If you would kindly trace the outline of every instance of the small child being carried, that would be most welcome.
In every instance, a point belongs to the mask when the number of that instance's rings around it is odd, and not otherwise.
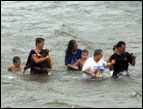
[[[82,68],[85,62],[88,58],[88,52],[85,48],[84,50],[82,50],[81,58],[78,60],[77,61],[73,66],[74,69],[78,70],[82,70]],[[79,66],[79,67],[78,68],[78,66]]]

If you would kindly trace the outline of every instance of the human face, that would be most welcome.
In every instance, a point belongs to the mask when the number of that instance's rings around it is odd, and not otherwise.
[[[73,47],[73,51],[75,51],[76,50],[78,46],[77,43],[74,43]]]
[[[114,53],[117,53],[117,48],[115,48]]]
[[[100,60],[103,56],[103,51],[99,56]]]
[[[38,44],[39,48],[41,48],[41,50],[44,46],[44,41],[42,41],[42,42]]]
[[[119,52],[124,53],[126,48],[126,45],[122,44],[122,46],[118,48],[119,50]]]
[[[100,60],[103,56],[103,51],[100,55],[96,56],[95,56],[97,60]]]
[[[16,63],[13,64],[18,67],[19,67],[21,63],[20,59],[19,61],[18,59]]]
[[[82,59],[87,59],[88,58],[88,54],[87,53],[83,53],[83,51],[81,55]]]

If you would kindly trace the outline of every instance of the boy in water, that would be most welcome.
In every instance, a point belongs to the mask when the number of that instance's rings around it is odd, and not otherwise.
[[[18,71],[23,72],[24,71],[22,67],[20,66],[21,62],[20,58],[17,56],[16,55],[13,59],[13,64],[8,67],[8,71],[17,72]]]
[[[82,50],[81,58],[73,65],[74,69],[79,70],[81,70],[85,62],[88,58],[88,52],[85,48],[84,50]],[[79,67],[78,68],[78,66],[79,66]]]

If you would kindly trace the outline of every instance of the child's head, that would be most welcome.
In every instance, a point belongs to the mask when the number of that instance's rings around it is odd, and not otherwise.
[[[88,57],[88,52],[85,48],[84,50],[82,50],[81,58],[83,59],[87,59]]]
[[[117,45],[114,45],[113,48],[113,52],[116,53],[117,53]]]
[[[13,64],[17,66],[20,66],[21,62],[20,58],[17,56],[16,55],[13,59]]]

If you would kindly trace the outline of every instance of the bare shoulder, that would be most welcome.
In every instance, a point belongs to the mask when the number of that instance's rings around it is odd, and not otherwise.
[[[8,67],[8,71],[12,71],[14,69],[14,65],[13,64]]]

